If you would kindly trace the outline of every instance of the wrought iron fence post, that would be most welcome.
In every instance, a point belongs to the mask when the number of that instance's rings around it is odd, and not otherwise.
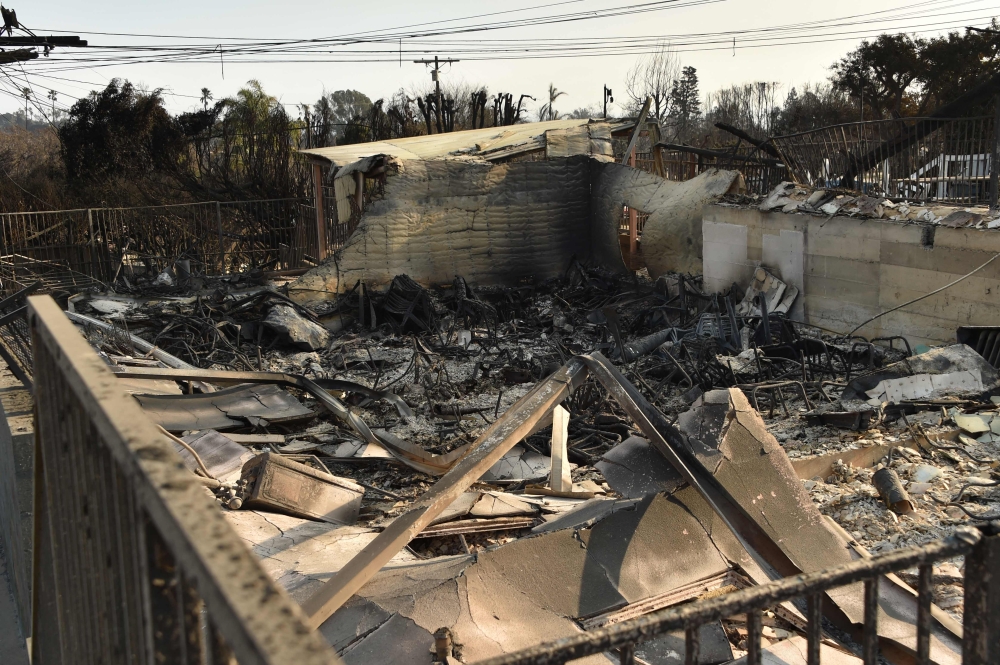
[[[1000,95],[996,95],[994,102],[995,108],[993,130],[993,136],[991,160],[990,165],[990,211],[994,213],[998,211],[998,180],[1000,175],[1000,171],[997,166],[1000,159]]]
[[[966,557],[965,564],[964,630],[963,637],[963,665],[986,665],[1000,662],[1000,521],[995,521],[982,528],[985,536]]]
[[[220,262],[219,267],[221,273],[225,274],[225,254],[222,222],[221,215],[221,205],[219,201],[216,201],[216,211],[219,247],[219,258]]]

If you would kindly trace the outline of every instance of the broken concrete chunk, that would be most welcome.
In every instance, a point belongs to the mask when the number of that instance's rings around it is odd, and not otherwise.
[[[738,316],[761,316],[758,298],[763,293],[769,314],[774,312],[782,302],[787,285],[782,281],[762,267],[758,267],[755,271],[751,282],[746,291],[744,298],[735,309]]]
[[[911,471],[911,478],[914,483],[928,483],[941,475],[941,470],[933,465],[921,464]]]
[[[273,330],[288,337],[291,342],[302,348],[312,351],[324,350],[329,343],[330,333],[322,326],[301,316],[292,306],[279,303],[272,306],[263,323]]]
[[[953,420],[958,427],[969,434],[976,435],[991,431],[992,415],[981,415],[975,414],[967,415],[953,410],[951,414]]]
[[[859,376],[853,379],[841,395],[841,404],[848,410],[852,410],[857,403],[877,398],[879,394],[871,394],[882,381],[901,379],[921,375],[954,375],[938,380],[938,386],[943,394],[959,396],[974,396],[993,389],[1000,385],[1000,375],[984,358],[967,345],[956,344],[946,347],[933,349]],[[906,385],[920,385],[926,388],[926,382],[921,378],[918,383]],[[934,382],[931,378],[930,386],[934,395]]]
[[[351,525],[357,521],[364,492],[364,488],[349,479],[336,477],[272,453],[264,453],[253,458],[244,465],[240,482],[246,488],[243,506],[285,513],[294,516],[340,524]]]
[[[930,399],[957,394],[977,394],[983,391],[982,379],[978,371],[962,371],[940,374],[919,374],[896,379],[887,379],[880,382],[866,393],[870,396],[868,403],[874,407],[886,402],[897,404],[907,400]]]

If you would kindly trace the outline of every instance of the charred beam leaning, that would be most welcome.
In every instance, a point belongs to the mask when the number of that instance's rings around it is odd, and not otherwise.
[[[750,143],[764,152],[780,160],[782,159],[780,152],[772,145],[765,141],[760,140],[737,128],[722,122],[717,122],[714,126]]]
[[[723,159],[774,167],[784,167],[784,163],[778,160],[759,157],[743,156],[731,153],[724,150],[713,150],[694,147],[681,144],[667,143],[658,143],[656,146],[668,150],[688,153],[710,158]]]

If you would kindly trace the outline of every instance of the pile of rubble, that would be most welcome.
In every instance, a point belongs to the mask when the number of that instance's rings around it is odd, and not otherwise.
[[[817,570],[875,552],[925,542],[971,521],[996,518],[1000,505],[996,459],[1000,459],[1000,377],[992,366],[967,346],[912,350],[905,341],[838,337],[787,318],[798,292],[762,267],[748,289],[707,295],[696,276],[670,275],[654,281],[610,275],[574,262],[561,279],[513,288],[473,288],[462,279],[428,290],[402,274],[382,293],[359,284],[335,300],[308,307],[283,296],[280,284],[233,290],[220,283],[196,293],[125,297],[97,292],[71,298],[69,314],[221,505],[235,527],[283,587],[305,606],[347,662],[430,662],[438,629],[450,630],[450,658],[469,662],[691,600],[766,581],[774,573]],[[746,628],[735,619],[702,629],[702,663],[731,662],[745,651]],[[775,607],[765,620],[769,649],[797,648],[805,625],[793,605]],[[962,618],[960,560],[935,568],[935,601],[954,618]],[[829,647],[849,662],[858,609],[839,595],[834,601],[845,618],[829,635]],[[683,663],[684,635],[651,640],[636,651],[643,663]],[[769,208],[811,205],[815,197],[791,187],[769,197]],[[409,520],[420,526],[394,548],[377,549]],[[956,648],[951,624],[942,618],[934,648]],[[502,434],[504,453],[481,472],[474,470]],[[386,561],[361,575],[359,560]],[[420,517],[428,509],[449,498],[431,519]]]
[[[994,229],[1000,227],[1000,217],[986,206],[958,207],[954,205],[928,205],[915,202],[895,201],[880,196],[858,195],[856,191],[840,189],[814,189],[791,182],[782,182],[764,198],[754,202],[762,212],[779,211],[786,213],[801,213],[826,216],[842,215],[870,219],[883,219],[901,222],[915,222],[948,226]]]

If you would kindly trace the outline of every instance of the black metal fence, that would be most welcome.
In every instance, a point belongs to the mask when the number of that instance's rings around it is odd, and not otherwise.
[[[745,613],[747,620],[747,665],[762,665],[762,612],[781,603],[805,599],[807,626],[807,665],[821,665],[823,592],[864,581],[864,619],[861,656],[865,665],[879,665],[877,624],[880,577],[916,566],[919,570],[917,631],[915,664],[930,664],[932,579],[934,562],[965,554],[965,596],[962,665],[985,665],[1000,663],[1000,536],[996,535],[999,524],[995,522],[980,529],[961,527],[952,537],[920,547],[902,549],[855,561],[833,569],[800,575],[745,589],[714,598],[666,609],[649,615],[480,662],[475,665],[560,665],[579,658],[617,650],[622,665],[633,665],[636,645],[671,631],[685,630],[685,662],[690,665],[700,662],[698,635],[700,626]]]
[[[994,119],[990,117],[970,117],[957,119],[913,118],[848,123],[770,139],[798,181],[817,187],[847,187],[869,195],[916,201],[932,201],[965,205],[984,205],[990,202],[990,182],[994,136]]]
[[[341,662],[319,633],[307,628],[302,610],[268,575],[194,475],[187,473],[169,443],[144,415],[54,301],[44,296],[29,299],[34,364],[36,421],[34,505],[35,535],[32,592],[32,662],[37,664],[92,663],[207,665],[333,665]]]
[[[271,270],[293,269],[317,264],[317,247],[315,210],[308,199],[276,199],[232,202],[211,202],[128,208],[101,208],[0,214],[0,261],[9,280],[17,271],[32,273],[40,266],[56,271],[67,270],[107,283],[130,273],[157,273],[178,259],[189,259],[194,270],[210,274],[241,273],[256,269]]]

